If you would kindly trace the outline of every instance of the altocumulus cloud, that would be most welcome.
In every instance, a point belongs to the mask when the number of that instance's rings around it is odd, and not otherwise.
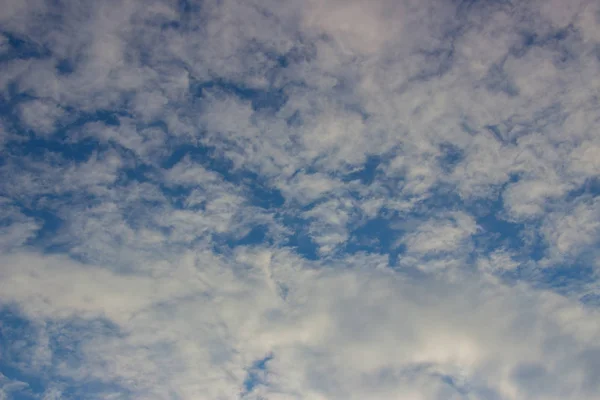
[[[591,400],[600,397],[600,134],[600,5],[597,1],[305,0],[262,1],[126,0],[76,1],[2,0],[0,14],[0,399],[360,400]]]

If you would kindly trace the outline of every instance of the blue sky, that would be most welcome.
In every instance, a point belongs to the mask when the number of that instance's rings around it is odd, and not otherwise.
[[[224,1],[118,0],[85,1],[5,0],[0,11],[0,400],[118,399],[145,400],[532,400],[597,399],[600,392],[600,136],[597,131],[600,114],[600,4],[582,0],[487,1],[303,0]]]

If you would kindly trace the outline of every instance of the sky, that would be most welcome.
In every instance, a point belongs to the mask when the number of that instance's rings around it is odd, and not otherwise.
[[[0,400],[598,400],[600,393],[600,1],[589,0],[0,0]]]

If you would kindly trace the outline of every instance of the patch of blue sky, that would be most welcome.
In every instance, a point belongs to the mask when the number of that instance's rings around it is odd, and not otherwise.
[[[82,365],[81,352],[79,348],[90,336],[100,334],[106,337],[116,337],[120,335],[118,328],[104,320],[98,319],[87,320],[81,319],[74,319],[57,323],[50,322],[37,326],[22,316],[18,311],[5,307],[0,310],[0,373],[8,379],[23,383],[20,388],[10,393],[11,399],[20,400],[41,399],[48,388],[54,386],[61,387],[61,399],[101,398],[103,394],[114,392],[122,394],[127,394],[127,389],[114,384],[91,378],[82,381],[73,379],[64,374],[56,375],[57,364],[61,364],[63,368],[72,368],[76,369]],[[44,344],[38,342],[39,329],[44,329],[44,334],[48,336],[47,349],[39,349],[44,353],[48,354],[50,359],[42,361],[42,365],[36,366],[34,358],[39,346]]]
[[[115,184],[124,186],[131,182],[137,182],[141,183],[150,182],[155,182],[155,179],[153,179],[153,174],[156,173],[156,168],[150,165],[141,163],[136,163],[131,166],[126,166],[120,169],[118,179]],[[167,190],[167,188],[162,188],[163,190]]]
[[[37,371],[32,370],[32,367],[26,357],[27,352],[32,350],[36,345],[36,329],[31,322],[20,316],[15,310],[5,307],[0,310],[0,348],[2,356],[0,359],[0,373],[10,379],[27,383],[26,395],[43,392],[44,388],[47,384]]]
[[[600,307],[600,293],[587,293],[585,294],[579,298],[579,301],[585,306],[589,307],[593,309]]]
[[[210,171],[218,173],[225,181],[244,188],[251,204],[260,207],[268,209],[275,209],[281,207],[284,203],[284,197],[278,189],[269,186],[264,179],[257,174],[251,171],[243,169],[238,169],[234,170],[231,162],[223,157],[212,147],[199,144],[197,145],[184,145],[176,147],[168,157],[163,162],[161,166],[168,169],[172,167],[182,160],[187,156],[194,162],[201,165]],[[170,192],[173,196],[177,192]]]
[[[447,173],[451,173],[454,169],[464,158],[464,152],[461,148],[454,144],[449,142],[441,143],[440,147],[441,155],[438,162],[443,171]]]
[[[108,383],[101,380],[82,382],[72,379],[62,379],[61,381],[61,399],[70,400],[88,399],[93,400],[97,399],[101,400],[118,396],[117,398],[127,398],[132,396],[133,392],[124,386],[113,383]]]
[[[62,59],[56,63],[56,67],[55,67],[59,75],[68,75],[74,72],[76,67],[76,65],[73,60],[66,59]]]
[[[260,89],[245,86],[241,84],[222,80],[213,80],[206,82],[193,82],[190,89],[191,93],[200,98],[204,97],[205,91],[212,92],[212,91],[233,94],[242,100],[251,102],[253,110],[261,110],[265,109],[277,112],[287,101],[287,97],[282,89]]]
[[[244,390],[241,394],[242,398],[243,397],[251,393],[257,386],[262,384],[266,384],[265,378],[267,373],[268,367],[268,363],[275,357],[271,354],[263,358],[258,360],[254,361],[249,369],[248,369],[246,377],[243,384]]]
[[[496,201],[485,202],[485,205],[478,204],[478,208],[485,208],[485,211],[476,212],[476,222],[481,228],[481,232],[477,235],[480,240],[479,245],[481,250],[491,252],[498,249],[506,249],[520,252],[525,257],[540,260],[543,256],[543,249],[535,246],[531,248],[530,244],[525,242],[523,236],[527,227],[525,223],[519,222],[514,222],[501,217],[504,209],[501,199],[494,200]]]
[[[567,265],[555,266],[551,268],[540,268],[534,263],[523,263],[515,269],[510,271],[505,271],[500,274],[501,278],[508,284],[513,284],[519,282],[528,282],[533,288],[548,290],[567,296],[572,296],[582,292],[587,294],[579,298],[582,302],[590,304],[597,301],[597,295],[587,293],[590,284],[596,281],[596,274],[593,268],[583,263],[575,262]]]
[[[342,181],[347,182],[358,180],[361,184],[365,185],[369,185],[375,181],[378,175],[378,168],[380,167],[382,160],[382,156],[371,155],[367,157],[366,161],[362,167],[342,177]]]
[[[485,87],[492,92],[501,92],[506,94],[509,96],[518,96],[519,92],[518,86],[513,81],[509,74],[506,73],[504,69],[504,60],[493,64],[488,70],[483,80]],[[501,138],[496,125],[490,125],[488,129],[497,137]]]
[[[272,241],[269,240],[269,231],[267,226],[263,225],[252,226],[252,228],[240,238],[233,238],[231,237],[227,238],[226,243],[229,247],[246,246],[268,244]]]
[[[11,155],[15,157],[31,156],[35,159],[42,159],[49,154],[60,155],[64,160],[78,162],[86,161],[94,153],[100,150],[104,150],[109,147],[90,137],[75,141],[71,140],[69,136],[73,130],[80,129],[87,123],[98,122],[110,126],[116,126],[120,124],[119,117],[126,115],[124,111],[97,110],[93,112],[83,112],[72,110],[74,116],[58,127],[48,136],[39,136],[32,130],[24,126],[18,116],[17,107],[22,101],[32,100],[28,97],[20,100],[13,98],[8,101],[0,96],[0,114],[11,130],[21,137],[17,140],[9,140],[5,145],[5,157]]]
[[[454,62],[454,50],[452,45],[449,46],[437,48],[430,50],[422,50],[419,52],[425,61],[421,70],[410,78],[408,82],[416,82],[425,81],[442,76],[450,71]]]
[[[9,50],[0,54],[0,64],[9,61],[17,59],[25,60],[30,59],[38,59],[49,58],[51,55],[50,49],[44,47],[24,36],[7,31],[0,31],[0,35],[4,36],[8,42]]]
[[[43,248],[53,243],[55,237],[61,228],[64,222],[53,210],[45,209],[41,207],[36,207],[32,208],[28,207],[21,207],[20,210],[23,215],[34,218],[35,220],[40,226],[36,232],[35,236],[29,239],[28,240],[27,244],[35,247],[39,247]],[[68,198],[62,199],[68,203]]]
[[[308,222],[304,219],[292,216],[283,216],[281,220],[285,227],[291,230],[291,234],[285,239],[281,245],[288,246],[296,251],[301,256],[310,260],[315,260],[319,259],[319,246],[312,238],[308,230]]]
[[[569,192],[564,198],[568,201],[572,201],[578,198],[587,198],[600,196],[600,177],[590,177],[586,178],[582,185],[575,189]]]
[[[378,217],[371,219],[360,225],[351,231],[349,239],[344,246],[343,252],[347,254],[352,254],[365,252],[370,253],[387,254],[390,267],[395,267],[398,261],[398,257],[405,251],[405,245],[398,243],[403,234],[402,230],[394,227],[394,220],[383,214]]]
[[[441,380],[453,390],[462,396],[468,396],[470,391],[468,385],[466,385],[461,382],[455,377],[451,375],[444,374],[440,374],[439,376]]]
[[[88,160],[91,155],[106,147],[99,144],[98,141],[90,138],[72,143],[66,142],[63,140],[40,138],[41,137],[32,137],[24,142],[18,142],[14,141],[8,142],[5,146],[6,152],[6,156],[19,157],[25,157],[29,156],[33,160],[45,160],[49,154],[55,154],[61,156],[61,159],[66,161],[83,162]]]

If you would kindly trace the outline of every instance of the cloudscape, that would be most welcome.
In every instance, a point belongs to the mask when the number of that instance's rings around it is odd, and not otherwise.
[[[600,1],[589,0],[0,0],[0,400],[598,400],[600,393]]]

